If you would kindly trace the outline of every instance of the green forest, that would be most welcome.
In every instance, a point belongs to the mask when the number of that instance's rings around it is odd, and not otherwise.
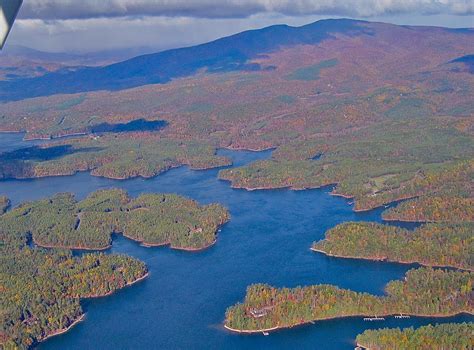
[[[17,178],[27,178],[51,176],[70,175],[80,171],[91,171],[92,175],[118,179],[137,177],[149,178],[175,167],[187,165],[194,169],[208,169],[232,164],[230,160],[215,154],[215,148],[206,143],[190,141],[179,141],[163,139],[156,135],[142,135],[135,137],[125,134],[116,136],[102,136],[73,139],[66,141],[57,142],[48,146],[34,147],[0,154],[0,179]]]
[[[424,223],[414,231],[371,223],[344,223],[328,231],[324,240],[314,243],[313,249],[329,255],[422,264],[429,266],[408,271],[404,280],[389,282],[384,296],[356,292],[328,284],[284,289],[262,284],[249,285],[244,301],[227,309],[225,325],[238,331],[290,327],[313,321],[340,317],[403,314],[442,316],[473,311],[474,219],[474,85],[472,81],[472,29],[459,30],[363,22],[348,30],[330,18],[319,32],[319,24],[299,28],[280,26],[238,34],[217,42],[145,56],[110,66],[68,69],[68,62],[50,62],[23,58],[10,67],[0,67],[0,85],[25,88],[0,90],[0,132],[25,132],[25,140],[50,139],[38,145],[0,153],[0,180],[70,175],[83,171],[110,179],[149,178],[183,165],[196,170],[230,166],[232,160],[218,153],[218,149],[259,151],[273,149],[271,158],[219,171],[219,178],[229,182],[232,187],[252,190],[282,188],[301,190],[332,185],[332,195],[345,197],[356,211],[365,211],[401,201],[383,213],[383,220]],[[98,250],[109,248],[116,233],[147,246],[168,245],[174,249],[199,250],[213,245],[220,226],[229,220],[229,212],[219,204],[203,205],[175,194],[145,194],[133,199],[122,190],[97,191],[81,201],[69,192],[10,208],[8,199],[0,196],[0,348],[27,348],[70,326],[83,315],[79,299],[107,295],[147,275],[146,265],[127,256],[95,254],[74,255],[67,248]],[[426,344],[441,343],[443,348],[464,349],[473,332],[472,323],[401,330],[366,331],[357,340],[375,349],[411,348],[423,350]],[[131,132],[97,132],[107,125],[124,125],[142,120],[166,122],[166,127],[156,133],[141,127]],[[28,71],[37,78],[14,81]],[[106,74],[95,82],[94,72]],[[435,265],[461,269],[434,269]]]
[[[313,321],[354,316],[384,316],[396,314],[404,314],[424,316],[446,316],[465,312],[474,313],[474,307],[472,295],[473,291],[474,273],[468,272],[427,268],[411,269],[406,274],[405,279],[392,281],[387,284],[385,290],[386,296],[377,296],[366,293],[360,293],[330,285],[316,285],[304,287],[288,288],[276,288],[263,284],[256,284],[248,287],[244,302],[228,308],[225,319],[225,325],[232,330],[241,331],[258,331],[264,329],[282,328],[291,327]]]
[[[412,328],[400,329],[399,328],[391,329],[367,330],[363,333],[357,336],[357,344],[371,350],[442,350],[446,349],[459,350],[470,350],[474,348],[474,323],[464,323],[458,324],[452,323],[444,324],[423,326],[417,329]]]
[[[375,260],[384,260],[407,263],[419,263],[430,266],[450,266],[468,270],[474,270],[474,227],[473,223],[447,224],[437,224],[433,223],[424,225],[412,231],[393,226],[364,222],[347,222],[339,225],[327,232],[324,240],[314,243],[312,249],[319,252],[334,256],[352,258],[361,258]]]
[[[241,167],[221,170],[218,177],[231,182],[234,188],[258,189],[289,188],[296,190],[321,187],[327,185],[336,185],[333,194],[355,199],[355,211],[369,210],[398,200],[419,197],[416,217],[433,216],[432,220],[422,221],[446,221],[446,215],[450,215],[451,220],[472,218],[472,209],[462,207],[472,202],[473,193],[470,185],[474,172],[474,163],[471,158],[474,153],[474,143],[472,138],[464,135],[450,125],[436,126],[428,126],[425,122],[415,118],[409,122],[386,122],[372,128],[355,132],[342,143],[340,139],[322,138],[318,141],[297,141],[282,145],[273,152],[272,159],[255,162]],[[444,208],[455,211],[450,214],[444,213],[442,217],[437,217]],[[421,198],[440,197],[438,201],[425,201]],[[445,143],[449,143],[453,147],[445,148]],[[322,156],[318,159],[312,159],[318,154]],[[419,221],[411,219],[407,216],[407,221]]]
[[[447,196],[430,196],[404,201],[397,206],[388,210],[383,213],[383,219],[389,221],[395,220],[398,221],[421,222],[474,222],[474,199],[469,197]]]
[[[11,349],[24,349],[29,348],[48,337],[64,331],[82,318],[83,312],[80,303],[81,298],[99,297],[107,295],[146,276],[147,268],[143,263],[135,259],[122,255],[86,254],[79,257],[74,257],[70,251],[62,250],[46,250],[39,248],[30,248],[24,245],[18,246],[4,239],[6,235],[0,231],[0,348]]]
[[[130,198],[125,191],[117,189],[96,191],[79,202],[72,193],[61,193],[47,199],[24,203],[0,216],[0,348],[11,349],[17,348],[26,349],[49,337],[66,330],[80,320],[84,314],[79,299],[104,296],[144,278],[148,273],[144,263],[125,255],[92,253],[75,256],[65,248],[102,249],[110,247],[112,233],[122,233],[131,239],[150,245],[168,244],[177,249],[202,249],[214,243],[218,227],[230,219],[228,211],[220,205],[214,204],[202,206],[195,201],[173,194],[143,194],[136,198]],[[10,202],[2,196],[2,213]],[[34,247],[32,243],[41,246],[61,249],[48,249]]]
[[[0,230],[11,236],[9,240],[19,240],[23,242],[31,237],[35,244],[45,247],[71,248],[96,250],[109,248],[113,233],[121,233],[129,238],[147,245],[169,245],[174,248],[192,250],[203,249],[213,244],[216,239],[218,227],[229,220],[229,212],[219,204],[201,205],[195,201],[173,194],[143,194],[136,198],[130,198],[124,190],[112,189],[94,192],[82,201],[77,201],[72,193],[60,193],[51,198],[23,204],[6,213],[0,217]]]

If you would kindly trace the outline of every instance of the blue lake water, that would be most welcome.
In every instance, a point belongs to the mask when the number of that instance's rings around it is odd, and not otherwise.
[[[204,203],[220,202],[230,209],[231,221],[223,227],[214,246],[201,252],[181,252],[164,247],[147,249],[121,236],[115,238],[110,252],[127,254],[146,262],[151,275],[144,281],[104,298],[82,301],[87,318],[67,333],[50,339],[38,347],[42,349],[146,349],[153,348],[180,349],[353,349],[355,336],[368,328],[417,326],[433,323],[473,321],[474,317],[465,315],[449,318],[415,318],[399,320],[391,318],[379,323],[364,322],[361,318],[355,318],[326,321],[272,333],[268,336],[232,334],[221,328],[226,308],[243,299],[247,285],[259,282],[267,283],[278,287],[328,283],[359,291],[382,294],[384,286],[390,280],[402,278],[406,271],[414,266],[390,263],[347,259],[331,258],[309,251],[312,242],[323,238],[326,230],[342,222],[363,220],[380,222],[381,209],[359,214],[354,212],[346,199],[329,196],[330,188],[302,191],[278,190],[249,192],[230,188],[229,183],[217,180],[217,170],[193,171],[183,166],[151,179],[135,179],[120,181],[94,177],[84,172],[73,176],[23,180],[0,181],[0,194],[8,195],[14,206],[24,201],[47,197],[59,192],[73,192],[81,199],[94,190],[115,187],[123,188],[133,196],[146,192],[172,192],[187,196]],[[218,153],[232,157],[235,166],[270,157],[270,152],[237,152],[222,150]],[[0,152],[30,145],[21,141],[21,134],[0,134]]]

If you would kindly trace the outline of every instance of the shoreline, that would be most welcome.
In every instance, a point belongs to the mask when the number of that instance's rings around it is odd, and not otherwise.
[[[244,185],[236,184],[234,180],[218,176],[218,179],[222,181],[226,181],[231,183],[230,187],[234,189],[241,189],[249,191],[266,190],[277,190],[286,189],[294,191],[299,191],[321,189],[325,187],[332,186],[336,186],[339,184],[337,182],[305,187],[296,187],[292,185],[272,186],[267,186],[249,187]],[[357,208],[357,201],[355,196],[332,191],[327,193],[331,196],[343,198],[347,200],[352,200],[355,202],[350,205],[354,205],[352,210],[357,213],[367,212],[381,208],[385,206],[415,198],[419,197],[421,195],[409,195],[396,198],[388,202],[381,203],[374,206],[368,207]],[[386,220],[382,218],[385,221],[393,221],[422,223],[425,222],[437,222],[435,221],[424,221],[394,220]]]
[[[341,197],[345,199],[354,199],[354,196],[348,195],[343,194],[335,192],[331,192],[328,194],[332,195],[330,196]]]
[[[221,168],[229,165],[220,165],[207,167],[197,168],[192,168],[189,164],[181,163],[183,164],[174,165],[169,167],[154,174],[150,175],[144,175],[140,174],[131,176],[123,177],[115,176],[111,176],[100,174],[94,171],[98,168],[75,169],[71,172],[57,173],[35,174],[31,176],[15,176],[3,178],[0,178],[0,181],[11,180],[31,180],[48,178],[59,177],[72,176],[76,175],[80,173],[89,173],[90,176],[94,177],[107,179],[119,181],[123,181],[140,178],[145,180],[152,179],[162,174],[177,168],[183,167],[187,167],[193,171],[203,171]]]
[[[216,239],[209,244],[203,247],[197,248],[189,248],[173,246],[170,242],[162,243],[155,243],[157,244],[142,242],[144,241],[138,241],[128,237],[127,238],[132,240],[140,244],[140,246],[147,248],[155,248],[168,246],[170,249],[182,251],[193,252],[197,252],[205,250],[209,248],[214,245],[217,241],[217,239]]]
[[[33,238],[32,240],[35,245],[41,248],[52,249],[62,249],[75,250],[92,251],[90,252],[99,251],[104,251],[110,249],[112,246],[112,244],[107,245],[109,246],[98,248],[82,247],[74,246],[54,245],[48,245],[39,243]]]
[[[452,222],[448,220],[431,220],[433,221],[425,220],[416,220],[398,219],[390,219],[384,218],[383,214],[381,217],[383,221],[388,222],[394,222],[413,223],[448,223]],[[469,221],[459,221],[462,222],[471,222]]]
[[[123,289],[131,286],[142,281],[147,278],[150,274],[150,273],[147,269],[147,272],[142,276],[131,282],[126,283],[124,286],[117,289],[111,291],[105,294],[97,295],[92,295],[81,297],[79,298],[82,299],[95,299],[110,296]]]
[[[262,152],[267,151],[274,150],[278,147],[272,146],[261,148],[256,149],[241,147],[232,147],[232,145],[229,146],[221,147],[219,148],[232,151],[241,151],[258,152]]]
[[[177,247],[170,245],[170,247],[171,249],[184,251],[191,252],[198,252],[203,251],[211,247],[215,244],[217,243],[217,239],[214,239],[212,242],[204,247],[200,248],[183,248]]]
[[[67,332],[73,328],[76,325],[81,322],[85,320],[86,314],[84,313],[79,316],[79,318],[72,322],[68,327],[55,331],[52,333],[48,334],[43,338],[39,339],[38,342],[43,342],[52,337],[63,334]],[[149,276],[149,271],[147,271],[144,275],[133,281],[126,284],[122,287],[116,290],[110,292],[103,295],[99,295],[82,297],[79,299],[91,299],[104,297],[109,296],[122,289],[133,285],[143,280]]]
[[[405,265],[409,265],[416,264],[427,267],[438,268],[453,268],[458,270],[474,272],[474,268],[461,267],[457,266],[447,265],[440,265],[423,263],[419,261],[411,261],[391,260],[387,257],[379,258],[360,257],[352,256],[346,256],[329,253],[322,250],[311,247],[310,250],[317,253],[323,254],[329,257],[339,258],[344,259],[354,259],[371,261],[384,262],[396,263]]]
[[[276,326],[269,328],[261,330],[262,329],[256,330],[243,329],[241,330],[237,329],[227,326],[224,322],[224,328],[232,332],[242,334],[252,334],[261,333],[265,331],[273,331],[278,330],[289,329],[300,326],[304,326],[318,322],[322,322],[331,320],[353,318],[366,317],[371,316],[366,314],[360,314],[356,315],[337,316],[320,318],[312,320],[305,321],[294,325]],[[468,315],[473,316],[474,314],[468,311],[462,311],[460,312],[455,312],[447,314],[429,314],[431,315],[417,314],[403,313],[403,314],[411,317],[426,318],[442,318],[453,317],[464,314]],[[387,314],[376,315],[379,317],[390,317],[398,315],[400,313],[391,313]]]
[[[222,224],[218,226],[215,232],[216,238],[210,243],[202,247],[195,248],[191,247],[181,247],[173,246],[170,242],[158,243],[148,243],[144,241],[140,241],[133,238],[134,237],[129,236],[124,233],[117,233],[128,239],[139,244],[143,247],[147,248],[151,248],[169,246],[170,249],[177,250],[192,252],[197,252],[205,250],[211,247],[217,243],[217,235],[221,227],[226,224],[230,220],[228,220]],[[78,250],[94,252],[100,252],[105,251],[111,249],[113,244],[113,240],[108,246],[99,248],[83,247],[75,246],[53,245],[48,245],[39,243],[32,237],[32,242],[37,246],[41,248],[50,249],[61,249]]]
[[[6,133],[4,134],[8,133],[15,134],[26,133],[24,134],[28,133],[26,131],[12,130],[0,130],[0,133]]]
[[[268,332],[280,329],[283,329],[278,326],[277,326],[270,328],[255,330],[240,330],[233,328],[230,327],[225,324],[224,323],[224,328],[232,332],[238,333],[251,334],[257,333]]]
[[[153,248],[164,247],[168,246],[170,249],[177,250],[193,252],[196,252],[208,249],[209,248],[217,242],[217,238],[212,242],[204,247],[200,248],[184,248],[173,246],[170,242],[158,243],[148,243],[144,241],[140,241],[133,238],[122,233],[123,236],[128,239],[137,243],[141,246],[145,248]]]
[[[308,187],[300,188],[289,185],[270,187],[261,187],[263,186],[255,187],[248,187],[234,184],[232,180],[224,178],[218,176],[218,179],[222,181],[230,182],[231,183],[230,187],[233,189],[240,189],[252,192],[252,191],[263,190],[271,191],[272,190],[282,190],[289,189],[287,190],[297,191],[312,190],[321,189],[327,186],[331,186],[333,184],[312,187]]]
[[[187,247],[180,247],[174,246],[170,243],[172,242],[156,243],[148,243],[144,241],[137,240],[129,236],[124,233],[121,233],[124,237],[133,241],[139,244],[143,247],[148,248],[152,248],[163,247],[168,246],[170,249],[191,252],[197,252],[205,250],[211,247],[217,243],[217,235],[221,227],[230,221],[230,219],[225,222],[219,225],[215,231],[215,239],[210,243],[202,247],[196,248],[191,247],[185,248]]]
[[[386,257],[376,258],[366,258],[362,257],[348,256],[338,255],[326,252],[322,250],[311,247],[310,249],[311,251],[323,254],[329,257],[341,258],[352,259],[357,259],[375,261],[386,262],[388,261]],[[411,263],[406,263],[409,264],[413,264]],[[395,262],[397,261],[392,261]]]
[[[55,331],[52,333],[48,334],[43,338],[39,340],[39,342],[43,342],[52,337],[63,334],[67,332],[76,325],[84,320],[86,315],[84,313],[80,315],[79,318],[72,322],[68,327]]]

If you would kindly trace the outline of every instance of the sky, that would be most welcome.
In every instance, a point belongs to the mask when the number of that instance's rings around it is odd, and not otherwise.
[[[8,45],[20,45],[43,51],[60,52],[79,52],[83,53],[134,48],[148,48],[155,51],[192,45],[209,41],[245,30],[259,28],[275,24],[302,25],[326,18],[353,18],[399,24],[444,26],[445,27],[474,27],[474,0],[216,0],[25,0],[10,36]]]

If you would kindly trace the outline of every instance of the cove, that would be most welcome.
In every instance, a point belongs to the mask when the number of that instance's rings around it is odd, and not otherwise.
[[[144,349],[148,348],[185,349],[290,349],[298,348],[353,349],[355,336],[368,328],[419,326],[432,323],[472,321],[474,317],[465,315],[449,318],[414,318],[401,320],[390,318],[383,322],[365,322],[360,318],[338,319],[275,332],[269,336],[232,334],[221,328],[226,308],[244,299],[246,286],[256,282],[268,283],[277,287],[329,283],[359,291],[382,294],[384,285],[391,280],[401,278],[413,265],[331,258],[310,251],[312,242],[323,238],[326,230],[346,221],[369,221],[380,222],[381,209],[360,213],[353,212],[347,200],[329,195],[331,188],[302,191],[276,190],[250,192],[231,188],[228,183],[217,179],[218,170],[194,171],[182,166],[151,179],[139,178],[121,181],[94,177],[84,172],[73,176],[44,178],[31,180],[9,180],[0,182],[0,194],[8,195],[14,206],[24,201],[47,197],[59,192],[74,192],[80,200],[94,190],[115,187],[123,188],[133,196],[146,192],[172,192],[187,196],[204,203],[218,202],[230,209],[231,221],[223,227],[214,246],[201,252],[192,253],[172,250],[167,247],[145,248],[121,236],[116,236],[110,252],[127,254],[145,262],[150,270],[148,279],[108,297],[82,301],[86,314],[85,320],[63,335],[51,338],[40,345],[39,349]],[[270,156],[271,151],[251,152],[220,150],[220,154],[231,157],[237,166]],[[10,145],[0,134],[0,152]],[[27,147],[32,144],[18,141],[18,147]]]

